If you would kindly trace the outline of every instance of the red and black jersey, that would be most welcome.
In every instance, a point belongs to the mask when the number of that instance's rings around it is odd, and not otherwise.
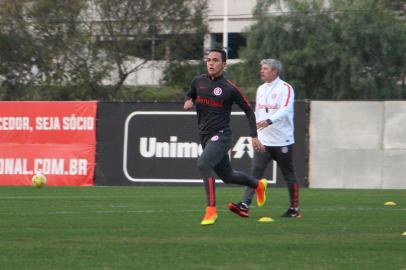
[[[239,88],[229,80],[228,80],[222,75],[212,80],[208,74],[202,74],[193,79],[190,90],[187,93],[187,97],[192,99],[196,107],[198,122],[199,134],[204,135],[208,135],[213,134],[221,130],[225,130],[230,129],[230,117],[233,103],[236,103],[246,114],[249,124],[251,137],[257,137],[257,133],[255,115],[247,99]]]

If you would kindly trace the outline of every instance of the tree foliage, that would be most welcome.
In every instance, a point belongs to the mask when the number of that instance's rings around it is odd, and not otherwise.
[[[186,58],[195,51],[195,43],[203,44],[203,37],[207,29],[205,22],[206,2],[202,0],[141,0],[137,1],[125,0],[68,0],[58,1],[38,0],[34,1],[16,0],[6,0],[0,2],[0,76],[2,80],[2,99],[25,98],[34,98],[42,94],[37,92],[35,97],[25,90],[32,86],[49,86],[53,89],[64,87],[74,92],[64,93],[60,98],[73,99],[113,99],[119,97],[123,85],[131,74],[141,69],[150,60],[169,60],[180,56]],[[42,98],[54,98],[44,92]]]
[[[198,60],[192,62],[172,60],[173,61],[168,62],[163,73],[163,85],[170,86],[180,88],[185,92],[190,88],[191,82],[194,77],[199,74],[206,73],[207,69],[203,62]]]
[[[285,12],[281,15],[271,16],[266,12],[271,4],[282,6],[279,1],[259,1],[255,13],[258,22],[247,31],[247,46],[242,55],[244,60],[243,69],[241,75],[240,84],[247,85],[259,84],[258,75],[258,64],[261,59],[268,58],[278,58],[284,63],[284,78],[295,86],[298,98],[323,99],[406,99],[406,25],[403,19],[387,6],[385,1],[361,0],[331,1],[329,6],[323,1],[289,1],[289,12]]]

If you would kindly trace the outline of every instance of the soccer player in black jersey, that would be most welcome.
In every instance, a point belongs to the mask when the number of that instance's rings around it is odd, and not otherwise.
[[[232,141],[232,133],[230,125],[230,117],[233,103],[236,103],[246,114],[250,128],[250,135],[252,138],[252,145],[256,151],[263,151],[263,147],[257,137],[257,132],[255,115],[248,101],[239,88],[234,84],[223,76],[223,72],[226,65],[226,61],[227,57],[225,51],[214,49],[209,52],[207,59],[207,69],[208,73],[197,76],[193,79],[191,86],[184,103],[184,109],[189,110],[195,105],[197,114],[199,135],[203,150],[201,155],[198,160],[198,167],[203,178],[207,199],[206,213],[201,223],[203,225],[210,225],[216,223],[217,217],[215,191],[215,173],[226,183],[232,183],[247,186],[255,189],[257,196],[257,202],[260,207],[264,204],[266,199],[265,194],[267,183],[265,179],[258,180],[242,172],[232,169],[228,154]]]

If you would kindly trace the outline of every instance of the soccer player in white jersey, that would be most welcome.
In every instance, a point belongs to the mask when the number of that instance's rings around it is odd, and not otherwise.
[[[273,59],[263,59],[260,64],[260,75],[264,83],[258,87],[256,95],[256,104],[255,111],[257,123],[258,134],[258,138],[262,145],[260,151],[255,151],[251,169],[251,175],[257,179],[261,179],[267,166],[272,160],[276,161],[286,181],[289,194],[290,207],[281,217],[291,217],[300,218],[301,214],[298,205],[299,189],[298,180],[294,170],[292,155],[292,151],[294,142],[294,90],[291,85],[281,79],[280,74],[282,69],[282,65],[280,61]],[[249,206],[255,193],[255,190],[247,187],[243,200],[237,204],[231,202],[228,206],[231,211],[242,217],[248,217]]]

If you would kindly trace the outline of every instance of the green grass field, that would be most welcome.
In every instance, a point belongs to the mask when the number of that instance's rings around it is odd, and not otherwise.
[[[204,213],[204,192],[202,186],[194,187],[47,187],[40,189],[29,187],[0,187],[0,269],[76,269],[228,269],[406,269],[406,237],[401,234],[406,231],[406,190],[335,190],[301,189],[302,220],[279,218],[287,207],[287,190],[283,188],[270,189],[267,204],[262,208],[252,207],[249,219],[243,219],[227,211],[226,204],[230,201],[238,201],[242,195],[243,188],[221,186],[217,188],[218,220],[215,225],[203,227],[199,224]],[[263,216],[270,216],[276,221],[269,223],[261,223],[256,220]],[[395,201],[397,206],[384,206],[385,201]]]

